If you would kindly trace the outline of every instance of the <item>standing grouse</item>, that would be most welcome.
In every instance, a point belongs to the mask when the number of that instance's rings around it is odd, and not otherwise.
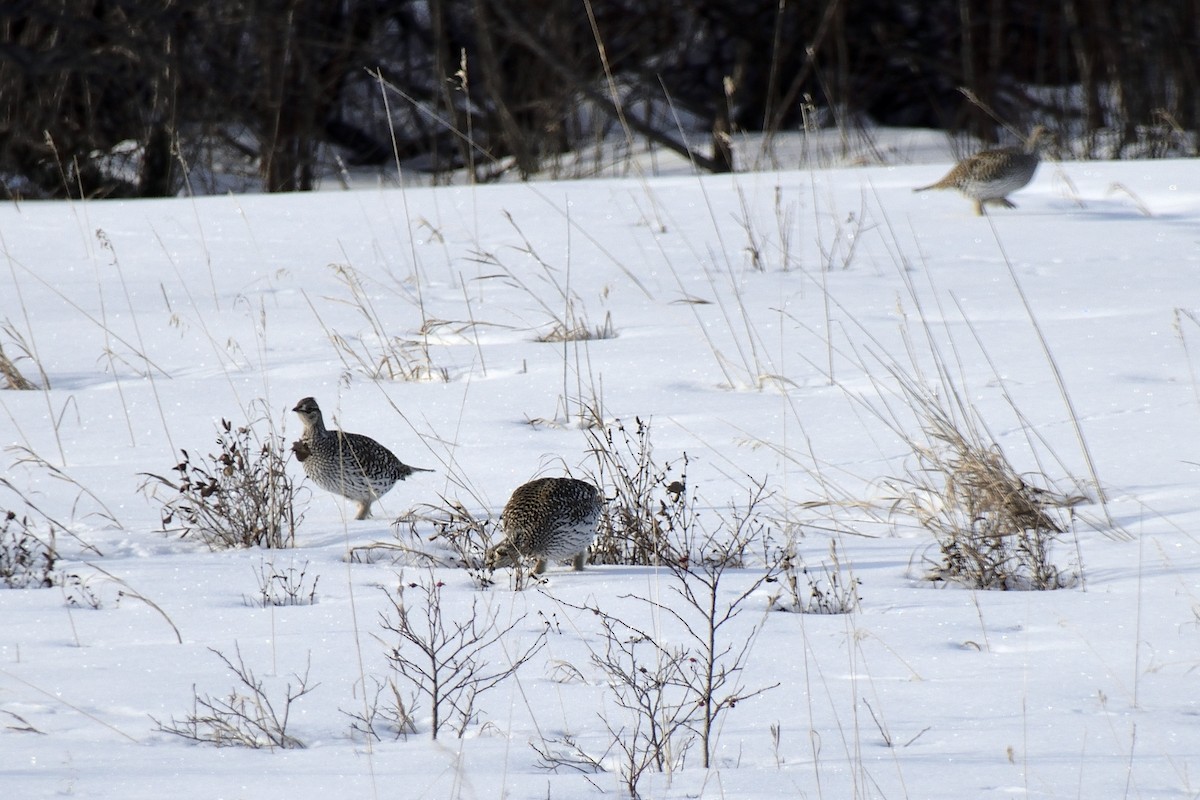
[[[292,449],[307,475],[320,487],[356,502],[356,520],[369,517],[371,504],[392,488],[397,481],[405,479],[415,471],[428,472],[433,470],[412,467],[403,463],[388,449],[373,439],[363,435],[326,429],[320,408],[313,397],[305,397],[293,409],[299,416],[304,428],[301,438],[293,444]]]

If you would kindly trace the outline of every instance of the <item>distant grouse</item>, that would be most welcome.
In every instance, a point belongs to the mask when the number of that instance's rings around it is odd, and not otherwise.
[[[1015,208],[1014,204],[1007,199],[1007,195],[1024,187],[1031,181],[1039,163],[1039,146],[1048,131],[1041,125],[1034,128],[1025,148],[1010,147],[982,151],[961,161],[936,183],[912,190],[918,192],[934,189],[955,189],[973,201],[977,215],[983,215],[983,204],[1001,205],[1007,208]]]
[[[300,440],[294,442],[292,448],[308,477],[322,488],[353,500],[357,505],[356,520],[369,517],[371,503],[390,490],[397,481],[405,479],[415,471],[427,472],[432,470],[412,467],[403,463],[387,448],[367,436],[326,429],[321,410],[313,397],[305,397],[293,409],[300,417],[304,430]]]
[[[505,539],[486,552],[486,566],[490,569],[507,566],[517,566],[523,559],[534,559],[536,575],[545,571],[547,561],[572,559],[575,571],[582,570],[587,549],[594,539],[602,505],[600,493],[593,484],[570,478],[545,477],[523,484],[514,491],[502,512],[501,523]]]

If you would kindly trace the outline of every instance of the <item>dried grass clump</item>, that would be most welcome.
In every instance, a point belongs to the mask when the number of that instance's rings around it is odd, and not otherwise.
[[[576,319],[572,313],[567,319],[555,319],[550,329],[536,338],[537,343],[556,343],[611,339],[617,336],[610,313],[606,313],[604,323],[600,325],[589,325],[586,319]]]
[[[899,490],[891,511],[911,516],[935,536],[941,557],[928,575],[931,580],[951,582],[977,589],[1036,590],[1056,589],[1072,585],[1080,578],[1078,570],[1064,570],[1053,561],[1052,549],[1073,527],[1072,507],[1088,498],[1069,496],[1030,482],[1050,483],[1044,474],[1019,474],[997,444],[985,441],[973,424],[957,421],[937,403],[936,398],[922,397],[920,406],[927,444],[911,443],[917,465],[907,478],[893,483]]]
[[[12,360],[4,353],[3,346],[0,344],[0,377],[3,377],[7,388],[13,390],[33,390],[38,388],[34,383],[25,378]]]
[[[4,387],[11,390],[35,390],[41,387],[24,376],[16,364],[23,359],[31,362],[36,368],[42,379],[45,386],[49,389],[49,383],[45,373],[34,354],[33,348],[29,342],[11,321],[5,320],[0,326],[0,330],[4,333],[15,347],[19,354],[15,359],[6,354],[2,345],[0,345],[0,376],[3,380]]]
[[[489,514],[477,515],[459,499],[441,496],[439,502],[418,504],[394,523],[395,541],[379,541],[353,548],[351,555],[356,562],[374,562],[387,557],[395,563],[411,565],[464,568],[477,577],[484,575],[483,555],[488,545],[497,535],[498,519]]]

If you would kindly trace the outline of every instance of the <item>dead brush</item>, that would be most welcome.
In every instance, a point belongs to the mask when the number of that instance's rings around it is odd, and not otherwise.
[[[439,503],[426,503],[417,505],[393,523],[394,541],[379,541],[353,548],[350,556],[354,561],[373,562],[390,557],[394,563],[415,566],[464,568],[482,589],[491,584],[483,565],[483,555],[489,543],[498,537],[498,520],[490,514],[479,516],[458,499],[442,496]]]
[[[24,516],[20,517],[12,510],[0,510],[3,517],[0,521],[0,583],[10,588],[48,588],[62,581],[56,567],[58,556],[55,545],[55,529],[51,525],[47,542],[34,531],[34,523]]]
[[[930,580],[951,582],[977,589],[1055,589],[1073,585],[1082,577],[1077,570],[1064,570],[1053,561],[1052,547],[1074,527],[1072,507],[1088,499],[1080,495],[1071,496],[1034,485],[1031,481],[1048,482],[1045,476],[1018,473],[997,444],[985,441],[975,425],[957,422],[931,397],[921,397],[920,411],[925,419],[923,430],[928,443],[910,442],[917,465],[906,478],[891,483],[896,491],[891,513],[911,517],[934,535],[941,555],[928,575]]]
[[[213,550],[250,547],[283,548],[294,546],[296,529],[304,515],[297,505],[299,490],[285,468],[289,452],[283,437],[273,432],[261,437],[250,425],[235,428],[230,421],[221,419],[217,438],[218,452],[200,457],[181,449],[183,460],[172,469],[178,476],[174,479],[151,473],[144,473],[143,493],[162,504],[161,521],[164,532],[178,533],[181,538],[197,538]]]
[[[672,485],[673,495],[658,511],[661,536],[659,571],[663,584],[645,597],[633,592],[620,598],[638,607],[632,620],[611,614],[592,601],[568,607],[588,613],[601,623],[603,647],[592,647],[592,663],[602,671],[620,715],[599,712],[611,739],[603,755],[590,754],[564,740],[543,740],[544,747],[534,746],[547,769],[583,768],[615,758],[630,797],[638,798],[637,782],[646,771],[670,772],[683,767],[685,756],[694,743],[704,770],[712,768],[726,715],[742,703],[780,685],[748,686],[744,673],[765,618],[742,625],[734,621],[746,611],[757,607],[762,590],[779,580],[781,563],[777,560],[764,563],[761,569],[749,568],[746,555],[772,538],[769,525],[760,514],[760,505],[769,498],[762,481],[752,485],[744,502],[732,503],[726,513],[705,510],[703,520],[691,489],[682,484]]]
[[[779,587],[768,596],[768,609],[796,613],[832,615],[856,613],[862,604],[859,593],[860,580],[855,577],[849,565],[843,563],[838,553],[836,540],[830,540],[829,559],[818,567],[810,567],[797,550],[796,542],[792,540],[779,550],[776,557],[777,576],[770,581]]]
[[[238,684],[225,696],[215,696],[194,692],[192,710],[180,719],[172,718],[164,723],[154,718],[158,731],[180,737],[193,742],[221,747],[243,747],[253,749],[303,749],[306,745],[288,731],[294,704],[317,687],[309,679],[310,664],[306,665],[304,673],[292,676],[296,684],[289,681],[281,694],[269,692],[265,683],[245,662],[239,648],[235,643],[235,660],[221,652],[209,648],[225,665],[228,671],[236,677]]]
[[[387,592],[390,608],[380,612],[379,622],[384,632],[377,635],[391,669],[388,682],[405,686],[416,700],[390,709],[387,715],[396,720],[411,720],[420,703],[429,717],[428,732],[434,741],[446,730],[461,739],[478,723],[482,710],[478,704],[479,696],[505,683],[545,645],[550,628],[545,622],[538,632],[513,649],[518,639],[513,632],[524,622],[525,616],[501,620],[499,609],[482,607],[477,596],[472,598],[469,612],[456,618],[451,614],[452,605],[441,600],[448,586],[436,577],[431,567],[424,578],[412,580],[398,574],[395,590]]]
[[[309,583],[308,578],[309,562],[305,561],[301,567],[277,565],[274,561],[262,560],[256,570],[257,594],[243,597],[246,605],[259,608],[313,605],[317,603],[317,586],[320,576],[315,574]]]
[[[596,482],[606,499],[595,539],[590,551],[590,562],[599,564],[650,565],[658,564],[669,549],[665,532],[672,520],[672,509],[677,510],[683,500],[687,484],[687,457],[684,453],[677,461],[660,464],[654,458],[650,435],[650,422],[635,417],[632,431],[619,419],[603,426],[585,429],[590,451],[596,462]]]

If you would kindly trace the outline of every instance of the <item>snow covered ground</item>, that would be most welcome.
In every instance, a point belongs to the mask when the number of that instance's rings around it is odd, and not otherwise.
[[[1200,166],[1191,161],[1046,163],[1010,209],[979,219],[958,195],[910,192],[946,171],[942,162],[753,173],[144,201],[7,204],[0,209],[0,343],[25,376],[50,390],[0,392],[1,506],[61,553],[50,589],[0,589],[0,781],[5,797],[563,798],[628,795],[626,748],[646,719],[620,706],[621,688],[603,667],[605,618],[631,624],[668,648],[691,640],[658,602],[697,624],[670,569],[628,566],[553,567],[544,583],[516,591],[507,572],[481,590],[477,572],[454,566],[431,521],[391,524],[409,509],[457,500],[480,519],[497,514],[514,487],[539,474],[597,475],[586,408],[609,425],[649,421],[655,464],[686,464],[688,490],[708,530],[722,532],[762,484],[758,515],[770,543],[752,546],[746,568],[724,572],[717,608],[739,610],[717,642],[724,664],[745,653],[723,692],[750,695],[718,716],[708,770],[695,735],[677,730],[668,771],[644,771],[636,789],[649,798],[1195,797],[1200,794],[1200,456]],[[1057,591],[975,591],[925,580],[937,553],[931,533],[888,507],[917,464],[905,438],[921,431],[893,372],[959,396],[1018,470],[1065,493],[1087,493],[1053,558],[1076,581]],[[338,426],[377,438],[410,464],[436,469],[398,485],[365,521],[351,520],[352,505],[304,482],[295,548],[216,551],[161,530],[162,503],[142,490],[146,473],[169,475],[182,456],[214,453],[220,419],[294,439],[300,428],[291,406],[312,394]],[[477,698],[470,723],[431,740],[429,703],[416,703],[414,733],[365,737],[360,717],[413,689],[389,661],[401,584],[411,615],[427,617],[421,593],[435,591],[448,626],[475,620],[504,634],[479,652],[479,671],[502,666],[539,643],[529,662]],[[289,707],[286,731],[303,749],[215,748],[162,730],[197,714],[196,700],[253,696],[230,667],[241,663],[280,713],[288,690],[307,689]],[[773,583],[738,599],[789,536],[811,571],[860,581],[855,613],[827,615],[770,611]],[[316,602],[277,606],[254,602],[270,574],[291,575]],[[612,334],[568,343],[536,341],[560,323]],[[368,376],[380,364],[423,380]],[[400,545],[442,558],[434,570]],[[349,558],[351,550],[382,542],[372,558]]]

